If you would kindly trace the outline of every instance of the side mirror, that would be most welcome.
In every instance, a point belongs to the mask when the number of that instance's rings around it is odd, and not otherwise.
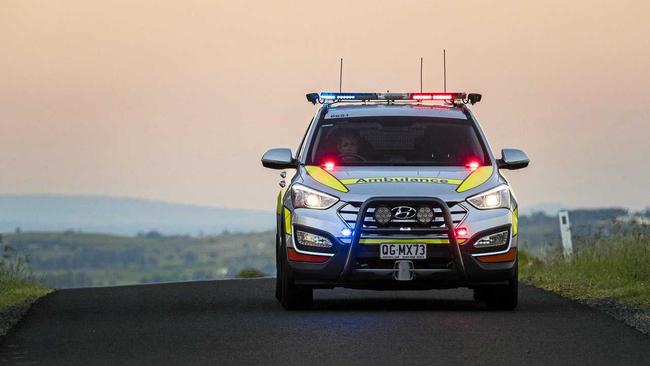
[[[529,165],[529,159],[527,155],[524,151],[517,149],[502,149],[502,159],[497,160],[498,168],[502,169],[506,169],[513,170],[525,168]]]
[[[280,169],[295,168],[297,165],[293,157],[290,149],[284,148],[275,148],[267,151],[263,156],[261,160],[263,166],[267,168],[276,169]]]

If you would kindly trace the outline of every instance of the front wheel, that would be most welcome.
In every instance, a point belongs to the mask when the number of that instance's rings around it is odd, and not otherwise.
[[[474,289],[474,297],[476,301],[485,301],[489,309],[496,310],[514,310],[518,304],[518,263],[515,263],[515,272],[513,277],[507,285],[498,285]]]
[[[281,301],[281,283],[280,279],[281,275],[281,258],[282,249],[280,237],[278,232],[276,235],[276,278],[275,292],[275,296],[278,301]]]
[[[313,301],[313,289],[309,287],[299,286],[295,284],[283,250],[279,261],[279,267],[276,285],[276,289],[279,293],[278,296],[279,301],[286,310],[298,310],[311,308]]]

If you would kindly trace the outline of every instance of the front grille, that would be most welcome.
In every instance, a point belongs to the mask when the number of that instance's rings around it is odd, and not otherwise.
[[[434,205],[430,205],[434,213],[434,219],[428,224],[422,224],[418,222],[416,218],[406,219],[393,219],[385,225],[381,225],[374,220],[374,212],[377,206],[373,206],[368,208],[363,221],[363,228],[361,238],[366,238],[379,237],[387,235],[414,236],[426,235],[429,237],[447,237],[447,229],[444,223],[444,218],[442,210]],[[339,214],[344,221],[351,227],[355,227],[357,219],[362,202],[350,202],[339,209]],[[452,218],[453,223],[455,227],[462,222],[467,214],[467,210],[457,202],[447,202]],[[421,202],[411,204],[407,201],[396,204],[391,202],[390,208],[401,206],[408,206],[416,208],[422,205]]]

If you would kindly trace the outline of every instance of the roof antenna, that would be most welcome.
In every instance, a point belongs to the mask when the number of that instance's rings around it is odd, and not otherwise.
[[[447,50],[443,49],[443,75],[444,91],[446,94],[446,51]]]
[[[339,89],[339,93],[343,92],[342,91],[342,80],[343,62],[343,58],[340,58],[340,72]]]
[[[424,91],[423,90],[423,57],[421,57],[420,68],[420,92]]]

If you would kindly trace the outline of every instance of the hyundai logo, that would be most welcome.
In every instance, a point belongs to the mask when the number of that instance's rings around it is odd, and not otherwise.
[[[414,208],[407,206],[398,206],[393,208],[392,207],[391,213],[392,211],[392,216],[397,219],[410,219],[415,217],[417,212]]]

